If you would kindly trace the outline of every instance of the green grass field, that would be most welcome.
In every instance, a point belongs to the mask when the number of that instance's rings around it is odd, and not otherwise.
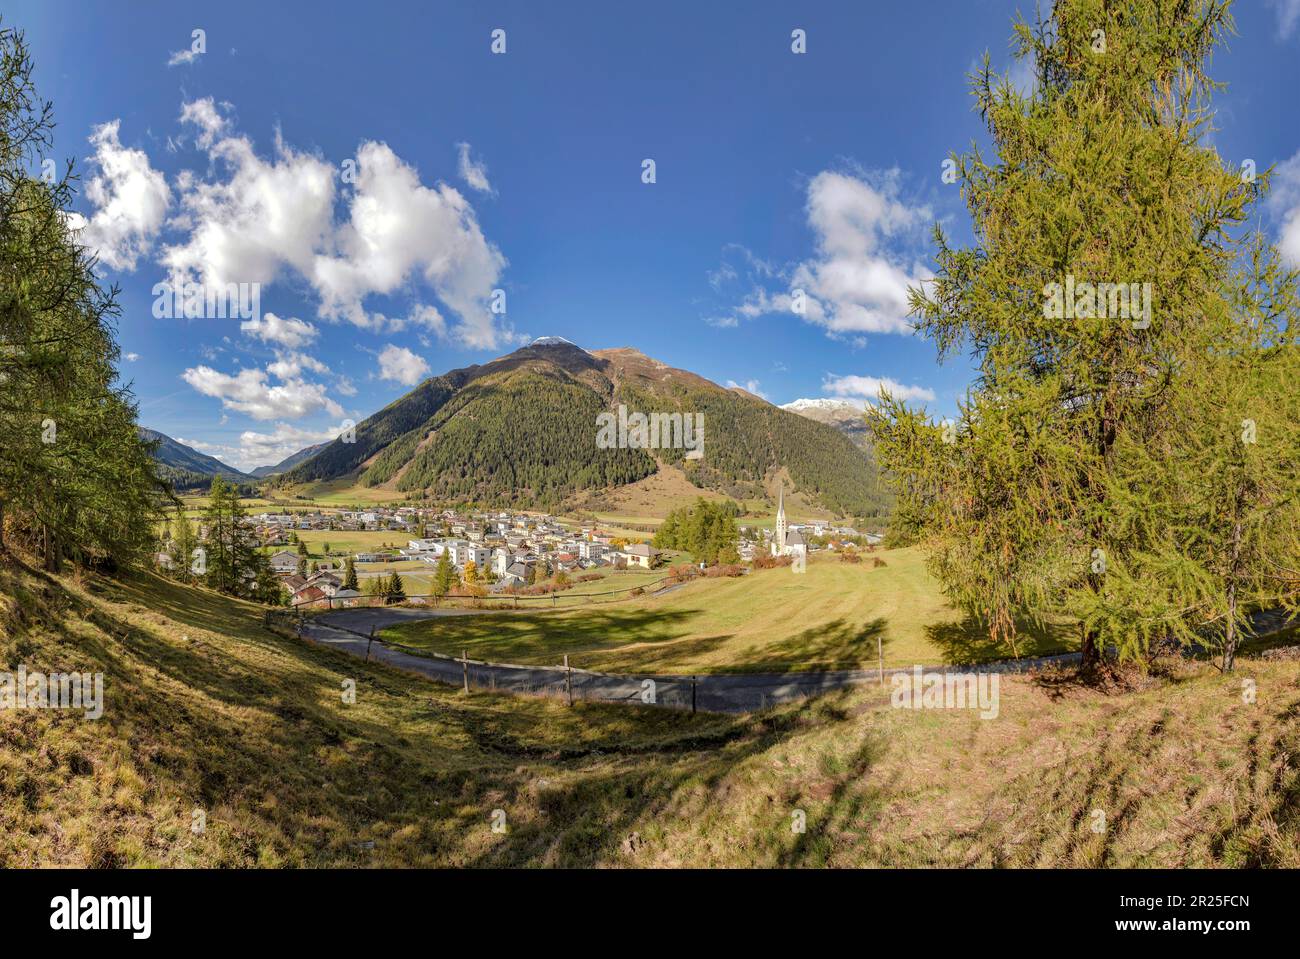
[[[630,590],[647,587],[664,579],[666,571],[618,571],[610,569],[601,571],[600,579],[573,585],[570,589],[542,595],[489,594],[478,601],[462,597],[448,597],[441,600],[443,606],[463,606],[474,604],[487,609],[513,607],[524,609],[543,608],[583,607],[628,600]],[[427,596],[431,593],[434,574],[431,564],[417,562],[386,564],[358,564],[357,569],[363,591],[370,574],[388,575],[395,570],[401,575],[405,592],[409,596]]]
[[[607,608],[491,614],[408,624],[384,632],[403,644],[442,653],[456,653],[467,648],[475,659],[528,664],[555,664],[567,653],[572,664],[594,670],[646,672],[775,671],[875,666],[878,639],[886,666],[973,662],[1008,656],[1010,651],[992,645],[981,627],[967,622],[944,600],[915,549],[876,552],[888,565],[846,564],[827,558],[809,562],[806,574],[794,574],[789,567],[755,571],[746,577],[697,580],[664,595],[638,597]],[[1018,648],[1023,656],[1073,649],[1074,631],[1061,626],[1045,632],[1024,634]]]
[[[1222,676],[1206,664],[1174,661],[1124,687],[1093,689],[1066,673],[1002,680],[998,719],[981,721],[972,710],[892,710],[887,692],[871,685],[746,716],[691,715],[660,709],[556,701],[455,689],[266,630],[259,607],[147,575],[119,579],[47,575],[0,558],[0,657],[10,668],[103,670],[106,704],[99,721],[56,710],[0,710],[0,862],[7,867],[271,867],[628,866],[1145,867],[1300,866],[1300,690],[1296,660],[1243,659],[1235,676]],[[490,828],[497,808],[508,816],[504,835]],[[1090,828],[1097,808],[1108,816],[1104,833]],[[790,829],[796,809],[806,813],[806,832]],[[1240,695],[1246,677],[1257,683],[1252,703]],[[341,698],[345,681],[356,683],[355,703]],[[192,833],[195,812],[205,814],[206,830]]]
[[[287,505],[310,504],[339,507],[354,505],[373,505],[402,502],[409,495],[405,492],[357,484],[353,475],[330,481],[323,481],[289,487],[277,492]]]
[[[297,538],[307,546],[310,556],[315,559],[323,558],[325,544],[329,545],[334,558],[341,558],[338,554],[354,555],[359,552],[370,552],[379,551],[386,547],[404,548],[415,535],[396,531],[296,530]],[[275,549],[296,549],[294,544],[287,547],[281,546]]]

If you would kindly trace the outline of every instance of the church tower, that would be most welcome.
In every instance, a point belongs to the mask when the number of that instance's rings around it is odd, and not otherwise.
[[[784,486],[782,481],[779,490],[778,508],[775,526],[775,536],[773,548],[774,555],[784,555],[786,551],[788,526],[783,501]]]

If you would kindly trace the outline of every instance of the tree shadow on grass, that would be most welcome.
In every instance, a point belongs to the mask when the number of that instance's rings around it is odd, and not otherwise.
[[[110,805],[88,812],[104,833],[105,863],[123,865],[130,861],[172,865],[619,865],[630,833],[650,834],[660,817],[685,821],[708,814],[731,788],[737,764],[794,741],[810,726],[851,721],[841,693],[785,706],[755,716],[723,716],[584,703],[567,710],[543,699],[454,690],[329,649],[261,632],[256,608],[146,577],[89,588],[90,604],[68,594],[40,600],[42,613],[61,604],[65,612],[32,639],[38,659],[57,659],[73,651],[106,673],[107,712],[76,747],[101,762],[130,767],[139,776],[143,807],[123,818]],[[823,821],[841,823],[859,803],[853,783],[866,773],[871,754],[862,752],[821,776],[810,793],[793,769],[771,816],[747,828],[755,866],[818,862],[822,847],[792,840],[789,804],[808,810],[810,831]],[[511,812],[511,834],[492,844],[489,824],[494,807]],[[207,809],[210,829],[200,838],[188,836],[190,808]],[[338,677],[357,678],[358,707],[340,705]],[[51,771],[50,794],[73,796],[67,772]],[[135,607],[166,614],[162,624],[139,618]],[[174,634],[187,627],[197,630],[189,642]],[[533,818],[513,815],[532,804]],[[148,837],[142,848],[131,835]]]
[[[384,636],[403,644],[457,656],[463,649],[469,649],[472,657],[490,661],[534,665],[555,665],[569,652],[572,665],[582,665],[580,654],[590,653],[598,657],[633,644],[644,646],[676,642],[687,631],[689,622],[701,611],[638,609],[585,609],[581,615],[538,615],[532,616],[472,615],[430,619],[383,631]]]
[[[1016,624],[1017,634],[1014,649],[1011,643],[991,638],[986,624],[972,616],[960,621],[926,625],[925,632],[927,639],[940,652],[942,665],[964,665],[981,663],[1016,657],[1032,657],[1072,651],[1077,648],[1077,628],[1064,624],[1039,625],[1027,620],[1018,620]]]
[[[809,728],[829,723],[853,723],[846,690],[746,717],[734,717],[723,741],[701,742],[653,758],[658,761],[632,764],[617,752],[594,764],[583,764],[582,775],[539,788],[535,783],[516,790],[513,800],[527,807],[528,816],[512,816],[509,837],[483,850],[466,865],[490,867],[530,864],[569,868],[600,866],[697,865],[728,860],[731,851],[721,832],[715,840],[701,839],[709,848],[683,852],[694,858],[668,864],[658,859],[653,847],[669,837],[663,823],[708,821],[734,789],[745,789],[744,778],[735,779],[735,770],[750,760],[795,744],[794,739]],[[775,785],[776,795],[767,794],[744,837],[748,866],[815,866],[825,864],[828,852],[826,836],[869,829],[868,810],[877,806],[881,785],[864,788],[864,781],[885,747],[877,737],[870,737],[845,760],[836,760],[813,781],[793,771],[790,780]],[[798,812],[807,818],[803,834],[791,827]]]
[[[508,620],[501,617],[460,617],[430,620],[381,632],[381,637],[453,656],[468,648],[472,657],[498,662],[555,666],[567,652],[572,666],[606,672],[647,673],[698,672],[789,672],[865,668],[877,662],[877,639],[888,653],[887,620],[879,617],[865,623],[852,623],[842,618],[794,634],[777,642],[727,650],[734,642],[734,633],[688,636],[692,622],[702,610],[619,609],[586,611],[580,616],[541,616]]]
[[[890,639],[886,632],[887,620],[881,616],[864,623],[851,623],[842,618],[797,633],[779,642],[749,648],[736,657],[731,665],[737,670],[775,672],[816,671],[863,668],[878,663],[878,639],[880,652],[888,653]]]

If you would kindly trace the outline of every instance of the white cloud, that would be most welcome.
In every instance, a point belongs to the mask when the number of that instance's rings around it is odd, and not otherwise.
[[[298,419],[322,410],[333,416],[342,416],[342,408],[327,395],[324,384],[306,382],[292,375],[273,385],[268,378],[268,371],[252,368],[241,369],[233,376],[219,372],[204,365],[185,370],[181,377],[201,394],[220,399],[224,408],[243,413],[257,420]],[[297,372],[291,363],[278,367],[281,373]],[[270,372],[280,378],[272,368]]]
[[[446,320],[435,307],[424,304],[416,304],[412,309],[405,322],[433,330],[441,337],[446,335]]]
[[[1266,202],[1269,210],[1278,221],[1278,233],[1277,246],[1284,261],[1293,268],[1300,267],[1300,151],[1293,156],[1277,166],[1271,181],[1271,191]]]
[[[129,352],[123,357],[127,362],[131,362],[133,363],[137,361],[141,358],[139,354],[133,352]]]
[[[117,141],[118,121],[97,129],[94,138],[103,175],[92,181],[88,194],[99,210],[90,218],[69,217],[84,242],[98,248],[106,265],[131,270],[163,228],[169,232],[158,258],[173,280],[221,287],[239,283],[269,285],[283,279],[304,281],[319,297],[319,316],[381,331],[416,324],[468,348],[492,348],[515,339],[512,329],[487,307],[508,260],[483,234],[474,209],[461,192],[446,183],[424,186],[417,171],[381,142],[363,141],[356,154],[355,177],[343,189],[346,218],[336,221],[336,167],[320,157],[295,150],[277,133],[270,157],[260,156],[247,136],[233,134],[228,116],[232,106],[206,98],[183,102],[179,122],[196,130],[195,145],[207,152],[207,171],[181,170],[169,186],[140,150],[124,150]],[[370,296],[411,295],[408,317],[390,320],[367,306]],[[472,162],[465,147],[461,172],[474,188],[490,190],[483,165]],[[179,210],[168,220],[165,215],[174,190]],[[435,297],[451,316],[427,302]]]
[[[271,312],[265,312],[261,317],[242,322],[240,328],[242,332],[266,342],[274,342],[289,348],[300,348],[315,340],[319,332],[313,324],[296,318],[282,318]]]
[[[919,284],[930,275],[920,264],[909,262],[897,249],[914,240],[932,217],[929,207],[908,205],[898,200],[897,171],[867,179],[825,170],[809,182],[806,205],[807,221],[815,236],[817,254],[780,273],[785,288],[774,291],[760,279],[728,318],[709,320],[715,325],[734,325],[740,320],[775,313],[795,313],[808,322],[824,327],[833,337],[850,339],[863,333],[910,333],[913,327],[908,319],[908,288]],[[794,294],[803,290],[802,302]]]
[[[1300,20],[1300,0],[1269,0],[1271,6],[1276,9],[1278,21],[1278,30],[1281,38],[1286,39],[1291,36]]]
[[[490,194],[494,192],[487,177],[487,167],[480,161],[472,160],[470,154],[471,148],[469,143],[462,142],[457,144],[459,175],[469,186],[477,191]]]
[[[380,379],[395,381],[403,385],[412,386],[419,382],[430,369],[428,363],[421,357],[405,348],[389,344],[379,355]]]
[[[734,380],[728,379],[726,383],[727,388],[737,388],[742,389],[763,399],[768,399],[767,394],[760,389],[760,381],[753,379],[749,379],[743,383],[739,383]]]
[[[142,150],[123,147],[119,139],[120,120],[115,120],[95,127],[89,141],[96,149],[89,162],[96,171],[86,186],[86,195],[94,210],[89,218],[74,214],[68,222],[79,231],[77,241],[96,252],[103,264],[115,270],[134,270],[139,259],[150,251],[155,237],[163,226],[165,215],[171,200],[171,192],[162,173],[152,168],[148,157]]]
[[[905,385],[887,377],[860,376],[856,375],[837,376],[831,373],[824,380],[822,385],[824,390],[836,397],[866,404],[873,403],[877,400],[881,387],[887,389],[895,400],[910,401],[934,401],[937,397],[931,388],[914,385]]]
[[[260,433],[252,430],[241,432],[239,450],[232,454],[231,463],[241,469],[250,470],[259,466],[270,466],[275,465],[303,448],[335,439],[345,431],[347,424],[342,422],[335,426],[319,430],[303,429],[280,421],[270,433]]]
[[[928,209],[909,207],[891,198],[888,189],[878,189],[863,181],[840,173],[824,172],[815,177],[808,188],[808,220],[817,235],[818,256],[801,264],[793,274],[791,289],[804,289],[810,296],[808,318],[835,333],[910,333],[911,323],[906,319],[908,286],[918,284],[924,275],[897,262],[885,248],[885,241],[915,229],[931,218]]]
[[[315,358],[305,354],[296,352],[277,352],[277,359],[266,367],[267,372],[284,381],[300,379],[304,371],[325,375],[331,372],[328,366]]]
[[[190,123],[200,128],[195,143],[200,149],[209,149],[218,138],[227,132],[230,122],[219,113],[212,97],[208,97],[183,103],[180,118],[181,123]]]
[[[458,191],[442,182],[432,189],[421,184],[417,172],[398,158],[386,144],[368,142],[358,150],[358,170],[348,223],[338,229],[335,239],[337,254],[317,256],[310,276],[322,298],[321,315],[346,318],[362,327],[370,324],[362,301],[370,294],[392,294],[415,278],[424,280],[461,321],[449,334],[468,347],[485,348],[496,346],[501,338],[487,303],[507,261],[483,235],[472,207]]]
[[[271,284],[287,268],[309,276],[319,250],[326,247],[332,234],[335,169],[322,159],[294,151],[277,136],[275,157],[268,161],[259,157],[246,137],[227,137],[213,142],[208,154],[215,169],[226,177],[202,181],[187,169],[176,180],[182,212],[173,225],[189,234],[183,242],[166,247],[161,260],[175,276],[208,284],[249,283]]]
[[[1022,58],[1014,60],[1006,71],[1006,77],[1014,89],[1023,97],[1029,98],[1034,92],[1037,85],[1037,69],[1035,56],[1031,53]]]
[[[180,65],[188,65],[196,62],[200,55],[199,51],[192,49],[171,52],[166,65],[170,67]]]

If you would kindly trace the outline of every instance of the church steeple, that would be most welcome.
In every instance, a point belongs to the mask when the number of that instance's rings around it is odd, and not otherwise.
[[[781,555],[785,552],[788,528],[783,499],[784,485],[782,479],[779,490],[778,508],[775,527],[775,550],[777,555]]]

